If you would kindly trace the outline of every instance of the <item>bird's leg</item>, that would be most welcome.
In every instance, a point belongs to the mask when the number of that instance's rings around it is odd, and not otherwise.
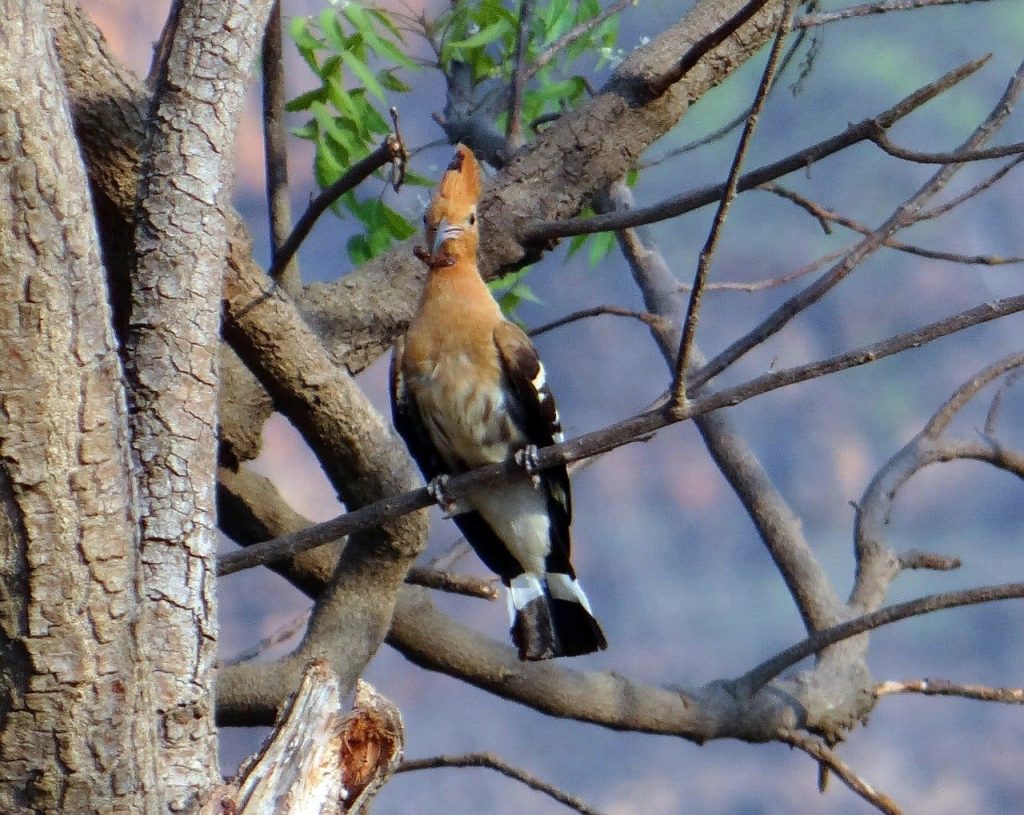
[[[513,459],[517,465],[521,467],[527,474],[531,476],[534,486],[538,486],[540,482],[539,474],[538,450],[537,446],[533,444],[529,444],[514,453]]]
[[[428,492],[437,503],[441,509],[444,518],[450,518],[458,513],[459,507],[457,500],[450,495],[448,491],[448,484],[450,480],[450,476],[446,474],[440,474],[431,480],[427,485]]]

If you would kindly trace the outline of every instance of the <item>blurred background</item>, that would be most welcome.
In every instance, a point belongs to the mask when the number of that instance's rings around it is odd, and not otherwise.
[[[804,636],[796,609],[741,506],[711,461],[692,425],[663,429],[652,442],[619,448],[574,478],[574,561],[611,642],[608,652],[575,660],[574,667],[615,670],[654,684],[694,685],[737,675]],[[413,666],[385,645],[365,676],[399,706],[406,720],[408,757],[490,750],[611,815],[683,813],[862,813],[869,807],[834,779],[825,796],[817,793],[814,762],[782,746],[719,741],[703,745],[556,720]],[[963,381],[991,362],[1020,348],[1024,318],[1018,314],[881,362],[768,394],[729,410],[735,422],[802,521],[807,539],[842,596],[852,586],[852,508],[873,476]],[[787,155],[879,112],[962,62],[993,53],[983,71],[897,125],[890,134],[899,145],[921,150],[951,151],[991,109],[1024,55],[1024,3],[994,0],[853,19],[820,28],[816,65],[795,94],[788,74],[768,102],[747,161],[748,169]],[[866,780],[913,814],[1020,812],[1024,791],[1024,709],[955,699],[899,696],[881,700],[867,729],[858,729],[839,753]],[[882,250],[819,303],[721,377],[722,385],[857,347],[1022,289],[1023,266],[965,266]],[[956,463],[930,467],[910,482],[897,499],[889,531],[893,550],[917,548],[962,558],[958,572],[905,572],[892,587],[893,603],[925,594],[1024,578],[1024,490],[1018,480],[981,464]],[[642,325],[607,315],[550,332],[536,339],[570,437],[606,426],[647,406],[667,385],[665,365]],[[877,680],[931,677],[997,686],[1024,686],[1024,636],[1019,602],[942,612],[874,632],[869,663]],[[779,277],[854,239],[839,226],[829,236],[802,210],[762,191],[737,198],[712,267],[712,281],[751,281]],[[867,143],[830,158],[781,182],[852,218],[876,227],[935,170],[899,161]],[[397,776],[375,802],[375,813],[563,813],[564,807],[487,769],[440,769]],[[604,302],[641,309],[640,298],[617,249],[595,265],[584,250],[568,258],[564,244],[534,269],[527,280],[540,302],[524,302],[518,315],[529,327]],[[1024,177],[1019,170],[951,216],[900,233],[906,242],[962,254],[1024,255]],[[257,570],[226,577],[221,590],[222,653],[227,659],[294,621],[310,603],[276,575]],[[277,415],[267,424],[263,454],[253,466],[274,480],[295,509],[318,521],[341,511],[315,460],[286,421]],[[169,3],[83,0],[118,56],[144,77]],[[706,298],[697,342],[708,355],[722,349],[810,279],[757,292],[711,292]],[[639,205],[725,178],[739,131],[698,150],[667,160],[640,175],[634,194]],[[764,52],[690,110],[681,125],[648,152],[650,162],[730,121],[750,103],[764,64]],[[257,87],[237,139],[237,205],[250,224],[260,261],[269,259]],[[342,247],[358,225],[327,214],[298,253],[304,282],[335,280],[352,270]],[[443,107],[443,78],[428,70],[400,74],[416,91],[398,99],[406,143],[424,146],[444,136],[429,115]],[[648,229],[681,282],[690,282],[713,212],[708,208]],[[625,53],[678,21],[691,3],[642,0],[622,14],[619,44]],[[507,624],[504,604],[438,595],[437,604],[462,621],[503,641]],[[296,218],[314,190],[310,144],[294,138],[288,164]],[[258,746],[266,730],[227,729],[222,732],[222,769],[227,773]],[[1024,387],[1004,403],[999,433],[1006,442],[1023,447]],[[428,191],[407,187],[401,194],[383,193],[389,205],[417,222]],[[385,358],[360,375],[362,385],[386,414]],[[439,145],[416,154],[411,169],[435,178],[452,153]],[[311,74],[286,41],[289,96],[310,88]],[[960,432],[980,431],[991,388],[956,419]],[[991,161],[964,169],[942,200],[971,187],[996,168]],[[444,552],[457,535],[437,514],[426,560]],[[1024,141],[1024,116],[1017,112],[993,143]],[[285,17],[320,13],[321,3],[286,2]],[[487,574],[470,554],[455,569]],[[590,79],[599,88],[615,65],[606,63]],[[416,54],[428,56],[423,42],[409,40]],[[423,0],[406,0],[400,8],[418,10]]]

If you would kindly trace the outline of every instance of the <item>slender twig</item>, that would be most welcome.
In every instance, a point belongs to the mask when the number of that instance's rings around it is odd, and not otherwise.
[[[676,360],[672,393],[672,405],[680,405],[687,400],[687,375],[690,365],[694,340],[699,319],[701,302],[710,267],[730,206],[736,195],[740,171],[777,70],[785,39],[789,32],[795,7],[795,0],[785,0],[783,11],[767,62],[760,81],[729,170],[724,192],[717,209],[704,246],[700,254],[684,320],[682,336]]]
[[[903,11],[949,5],[964,5],[976,2],[987,2],[987,0],[891,0],[887,2],[883,2],[872,4],[864,4],[850,7],[832,12],[824,12],[805,15],[795,20],[794,27],[798,29],[805,29],[834,22],[858,17],[897,11]]]
[[[872,234],[873,230],[867,225],[837,213],[779,184],[769,183],[757,188],[788,200],[803,209],[822,224],[824,231],[830,234],[832,222],[866,236]],[[966,265],[985,265],[994,266],[1024,263],[1024,256],[974,255],[967,255],[936,250],[904,243],[893,239],[883,240],[883,245],[894,250],[930,259]],[[920,220],[919,214],[914,220]]]
[[[732,343],[694,375],[690,386],[695,387],[720,373],[755,347],[780,330],[799,313],[822,298],[864,260],[871,255],[892,235],[915,222],[915,214],[926,202],[944,189],[964,164],[949,164],[941,167],[874,232],[860,241],[854,249],[826,273],[776,309],[755,328]],[[977,148],[1004,123],[1024,85],[1024,62],[1022,62],[989,115],[980,123],[959,148],[964,150]]]
[[[900,147],[890,140],[883,130],[878,129],[871,135],[870,140],[888,154],[906,161],[928,164],[952,164],[966,162],[981,161],[1020,155],[1024,150],[1024,141],[993,148],[973,150],[962,150],[936,153],[910,150]]]
[[[590,457],[638,440],[665,426],[742,402],[773,390],[875,361],[991,320],[1024,310],[1023,295],[985,304],[922,327],[852,351],[802,366],[768,373],[740,385],[704,396],[675,411],[649,410],[603,429],[538,451],[537,468],[541,470]],[[436,503],[426,487],[378,501],[301,531],[221,556],[218,560],[218,575],[225,575],[290,557],[354,532],[376,527],[385,521]],[[523,470],[514,461],[484,467],[453,477],[445,489],[454,499],[475,488],[496,483]]]
[[[272,261],[276,261],[291,229],[291,208],[288,184],[285,109],[285,93],[280,0],[274,4],[263,38],[261,67],[263,83],[263,126],[266,173],[266,190],[268,201]],[[274,279],[289,295],[296,295],[301,285],[297,263],[294,255],[290,262],[280,267]]]
[[[756,292],[784,285],[809,274],[819,271],[826,265],[833,262],[847,254],[854,248],[854,244],[827,254],[798,269],[775,278],[770,278],[747,282],[711,282],[705,287],[705,291]],[[678,289],[683,292],[690,291],[690,284],[679,284]]]
[[[526,79],[530,79],[551,62],[557,54],[582,37],[594,30],[608,19],[636,2],[636,0],[618,0],[596,16],[577,25],[551,44],[535,58],[526,71]]]
[[[437,569],[414,566],[410,569],[406,579],[407,583],[418,585],[436,590],[493,601],[497,599],[499,595],[493,580],[455,574]]]
[[[987,56],[963,65],[911,94],[892,107],[875,117],[850,126],[844,132],[796,152],[785,158],[747,173],[738,181],[737,190],[743,192],[797,170],[805,169],[817,161],[869,138],[877,127],[887,128],[980,69],[989,60]],[[708,186],[666,199],[654,205],[591,217],[580,217],[554,221],[533,221],[523,225],[519,240],[529,243],[539,243],[569,236],[640,226],[671,218],[697,209],[720,200],[725,191],[725,183]]]
[[[657,326],[664,321],[660,316],[646,312],[640,312],[612,305],[602,305],[576,311],[562,317],[531,329],[528,333],[532,337],[540,335],[554,329],[580,320],[602,315],[611,315],[632,318],[652,327]]]
[[[994,395],[987,412],[984,427],[984,432],[988,435],[994,434],[999,412],[1006,392],[1019,382],[1024,376],[1024,371],[1017,369],[1012,372],[1007,376]]]
[[[787,729],[781,729],[776,733],[779,740],[810,755],[823,767],[834,773],[853,792],[880,811],[889,815],[901,815],[902,810],[886,795],[876,790],[856,774],[849,766],[839,759],[835,752],[822,741],[813,737]]]
[[[963,193],[947,202],[928,210],[921,210],[916,217],[917,222],[936,218],[947,213],[968,200],[975,197],[985,191],[1000,180],[1024,161],[1024,155],[1020,155],[1004,165],[990,176]]]
[[[535,0],[521,0],[512,80],[511,95],[508,108],[508,119],[506,129],[506,144],[510,155],[516,151],[523,143],[521,122],[523,98],[525,90],[527,67],[527,50]]]
[[[232,657],[226,660],[223,664],[230,665],[238,665],[253,660],[273,647],[285,642],[293,637],[304,627],[308,620],[309,614],[308,609],[293,617],[268,636],[264,637],[255,644]]]
[[[886,681],[881,683],[875,688],[874,695],[878,698],[886,695],[906,693],[914,693],[928,695],[954,696],[981,701],[991,701],[1010,704],[1024,704],[1024,688],[998,688],[973,684],[960,684],[941,679],[920,679],[922,680]]]
[[[1004,374],[1021,368],[1024,364],[1024,353],[1013,353],[989,365],[966,382],[936,411],[923,428],[920,435],[936,439],[944,432],[958,412],[984,388]]]
[[[693,151],[723,138],[745,122],[753,107],[749,106],[738,114],[730,121],[713,131],[684,145],[669,150],[649,160],[641,161],[639,165],[641,169],[646,169],[660,164],[670,159]],[[780,66],[769,90],[769,94],[773,93],[776,89],[782,76],[797,53],[807,33],[800,32],[780,62]]]
[[[311,202],[280,249],[267,273],[275,279],[289,262],[320,216],[340,197],[363,181],[378,169],[390,163],[404,160],[405,150],[399,133],[390,134],[373,152],[353,165],[342,177],[318,194]]]
[[[832,627],[817,632],[751,669],[737,683],[743,693],[752,694],[788,668],[836,643],[907,618],[931,613],[940,610],[1003,600],[1024,598],[1024,583],[1008,583],[930,595],[906,602],[887,606]]]
[[[485,768],[494,770],[531,788],[548,796],[554,800],[584,815],[600,815],[599,811],[592,808],[579,799],[566,793],[557,787],[541,780],[523,770],[512,765],[492,753],[472,753],[461,755],[445,755],[421,759],[406,759],[397,768],[396,773],[408,772],[427,769],[446,768]]]

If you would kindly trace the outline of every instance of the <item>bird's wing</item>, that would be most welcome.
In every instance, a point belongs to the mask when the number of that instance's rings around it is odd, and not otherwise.
[[[563,438],[557,406],[546,380],[545,371],[535,348],[525,333],[513,323],[504,320],[494,329],[494,339],[510,391],[508,403],[513,419],[529,443],[541,447],[561,442]],[[569,549],[568,527],[571,521],[571,499],[568,475],[564,465],[543,470],[540,476],[550,498],[549,503],[553,530],[564,543],[566,557]]]
[[[415,400],[409,390],[402,369],[402,362],[404,351],[404,342],[401,338],[395,343],[390,370],[390,392],[393,422],[425,478],[428,482],[440,475],[448,472],[432,441]]]

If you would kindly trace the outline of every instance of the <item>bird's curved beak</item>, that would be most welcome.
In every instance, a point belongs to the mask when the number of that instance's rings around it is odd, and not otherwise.
[[[442,218],[437,226],[433,243],[431,247],[431,253],[436,254],[441,248],[445,241],[456,237],[463,231],[462,227],[449,224],[446,218]]]

